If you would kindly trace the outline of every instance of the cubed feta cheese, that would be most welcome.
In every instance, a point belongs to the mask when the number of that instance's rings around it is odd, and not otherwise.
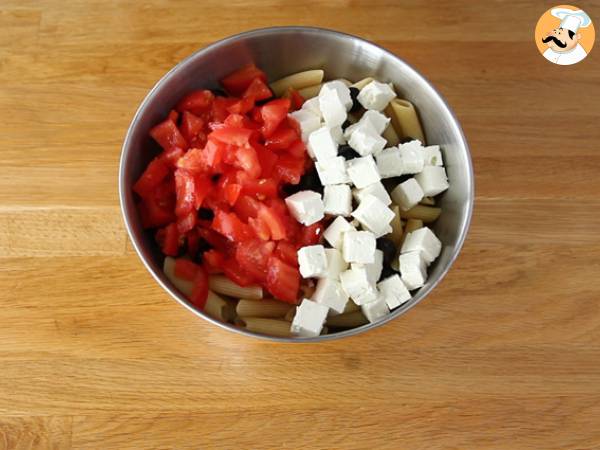
[[[312,225],[324,217],[324,207],[323,202],[319,193],[312,191],[300,191],[284,199],[285,202],[292,216],[299,222],[306,226]]]
[[[380,239],[379,238],[391,233],[393,230],[391,226],[392,225],[388,225],[384,228],[383,228],[376,233],[374,233],[376,239]]]
[[[350,231],[356,231],[356,228],[347,221],[347,220],[340,216],[333,220],[333,221],[326,229],[323,234],[324,239],[333,247],[338,249],[342,249],[343,243],[343,236],[345,232]]]
[[[426,263],[429,264],[437,258],[441,252],[442,244],[432,230],[427,227],[424,227],[407,234],[401,249],[401,253],[417,252],[421,253]]]
[[[385,298],[380,295],[375,299],[377,300],[361,305],[361,309],[366,318],[372,323],[373,323],[384,317],[391,312],[385,300]]]
[[[365,264],[353,263],[351,265],[352,268],[357,268],[364,267],[366,270],[368,279],[370,283],[375,284],[377,283],[381,275],[383,267],[383,252],[376,248],[374,256],[374,262],[369,264]]]
[[[333,279],[339,279],[340,273],[344,271],[348,268],[348,264],[344,260],[341,251],[335,248],[326,248],[325,251],[327,259],[327,273],[326,277]]]
[[[301,248],[297,251],[297,255],[299,267],[299,270],[303,278],[316,278],[325,277],[327,274],[327,259],[324,247],[321,245],[314,245],[310,246],[306,246]]]
[[[346,231],[343,236],[343,241],[342,252],[345,261],[349,263],[360,263],[364,264],[373,263],[376,246],[375,236],[370,231]]]
[[[444,167],[438,166],[425,166],[421,172],[415,175],[415,179],[421,187],[425,196],[435,196],[446,190],[449,186],[447,176]]]
[[[341,284],[338,280],[327,278],[322,278],[317,283],[315,291],[312,297],[312,300],[318,303],[326,306],[331,309],[331,312],[339,314],[343,312],[349,297],[347,293],[342,288]]]
[[[335,126],[330,129],[331,135],[338,145],[342,145],[346,144],[346,140],[344,136],[344,133],[341,126]]]
[[[380,200],[386,205],[391,205],[392,201],[390,197],[382,183],[379,181],[361,189],[354,189],[353,192],[354,198],[360,203],[366,195],[372,195],[376,197]]]
[[[319,161],[324,161],[336,157],[337,155],[338,144],[334,139],[329,128],[325,127],[321,127],[315,131],[311,132],[308,138],[308,144],[307,146],[310,152],[315,155],[316,159]]]
[[[340,274],[340,280],[342,288],[347,294],[358,306],[376,300],[378,294],[377,290],[373,284],[369,282],[366,270],[364,267],[358,267],[346,271]]]
[[[352,124],[348,126],[343,130],[343,134],[344,138],[348,141],[350,138],[353,132],[361,126],[360,121],[357,122]]]
[[[349,88],[343,81],[339,80],[335,80],[324,83],[321,89],[320,94],[324,90],[328,90],[335,91],[337,95],[341,101],[344,105],[346,110],[350,110],[353,104]]]
[[[318,97],[314,97],[305,101],[303,104],[301,109],[309,111],[316,115],[321,119],[322,115],[320,110],[319,101]]]
[[[431,146],[427,146],[422,149],[424,158],[425,165],[439,166],[443,166],[443,161],[439,145],[433,145]]]
[[[360,92],[357,98],[360,104],[366,109],[380,111],[384,109],[392,99],[396,97],[396,95],[389,85],[374,80],[366,85]]]
[[[427,272],[426,265],[421,253],[417,251],[412,251],[414,252],[402,253],[399,258],[399,266],[402,280],[409,290],[413,290],[423,286],[427,278]]]
[[[352,133],[348,142],[353,149],[362,156],[379,153],[385,146],[387,142],[385,138],[381,137],[375,130],[373,126],[366,122],[365,125],[359,125]]]
[[[385,300],[389,308],[392,309],[397,307],[409,300],[412,296],[402,281],[399,275],[395,274],[383,280],[377,284],[380,294]]]
[[[403,174],[413,174],[421,172],[424,167],[424,155],[423,155],[421,142],[417,140],[414,140],[398,146],[402,160],[402,166]]]
[[[348,183],[350,179],[347,172],[346,162],[343,157],[340,156],[320,161],[316,161],[315,166],[321,182],[324,185],[339,184]]]
[[[319,106],[325,122],[328,127],[332,127],[342,125],[345,121],[347,117],[347,110],[338,93],[336,89],[326,88],[324,84],[318,96],[319,100]]]
[[[324,210],[326,214],[335,215],[349,216],[352,210],[352,195],[350,186],[346,184],[341,184],[339,185],[326,185],[324,188],[323,203],[324,201]]]
[[[395,216],[394,212],[389,208],[380,200],[376,197],[372,195],[366,195],[360,203],[358,207],[352,212],[352,216],[356,218],[360,222],[363,227],[372,232],[379,235],[385,231],[387,231],[390,223]]]
[[[327,306],[317,303],[308,299],[303,299],[302,303],[297,307],[295,315],[291,325],[291,333],[300,337],[315,337],[320,335],[323,326],[328,314],[329,310]]]
[[[400,184],[391,192],[391,196],[395,204],[397,204],[402,210],[407,211],[419,203],[424,196],[424,193],[419,184],[414,178],[411,178]]]
[[[361,189],[380,180],[381,179],[376,165],[372,155],[351,159],[346,162],[347,170],[347,174],[354,185],[359,189]]]
[[[300,126],[301,132],[301,137],[304,142],[307,142],[308,136],[320,127],[320,118],[311,111],[300,109],[289,114],[289,116],[296,120]]]
[[[358,122],[347,127],[344,131],[344,137],[348,140],[351,136],[354,131],[365,126],[370,126],[377,134],[381,135],[388,125],[389,125],[390,119],[383,114],[377,111],[372,110],[366,111]]]
[[[375,156],[377,163],[377,167],[379,171],[381,178],[387,178],[404,175],[403,161],[399,147],[392,147],[383,150]]]

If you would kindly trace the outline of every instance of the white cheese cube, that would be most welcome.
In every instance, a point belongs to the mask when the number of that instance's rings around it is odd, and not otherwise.
[[[353,104],[349,88],[345,83],[340,80],[335,80],[324,83],[321,89],[320,93],[326,90],[334,91],[343,104],[346,110],[350,110]]]
[[[366,264],[374,262],[376,246],[376,240],[374,234],[368,231],[346,231],[343,236],[342,252],[345,261],[349,263],[359,263]]]
[[[316,278],[325,277],[327,274],[327,259],[324,247],[321,245],[313,245],[300,248],[297,252],[298,263],[299,265],[299,270],[303,278]]]
[[[346,162],[343,157],[340,156],[320,161],[316,161],[315,166],[321,182],[324,185],[339,184],[348,183],[350,180],[347,171]]]
[[[346,184],[341,184],[339,185],[326,185],[324,188],[323,203],[324,201],[324,210],[326,214],[334,215],[349,216],[352,210],[352,195],[350,186]]]
[[[432,230],[427,227],[424,227],[407,234],[401,249],[401,253],[417,252],[421,253],[426,263],[429,264],[437,258],[441,252],[442,244]]]
[[[384,299],[390,309],[396,308],[410,299],[411,295],[404,283],[402,281],[399,275],[395,274],[383,280],[377,284],[380,294]]]
[[[347,117],[347,110],[338,93],[335,89],[325,88],[325,85],[321,90],[318,97],[319,101],[319,106],[325,122],[328,127],[332,127],[342,125],[345,121]]]
[[[402,166],[403,174],[413,174],[421,172],[424,167],[424,155],[423,155],[421,142],[417,140],[412,140],[414,141],[399,145],[400,154],[402,159]]]
[[[384,317],[390,313],[390,310],[385,300],[380,294],[375,301],[361,305],[361,309],[363,313],[370,323],[373,323]]]
[[[376,234],[380,235],[389,228],[389,224],[395,216],[395,213],[376,197],[372,195],[366,195],[360,203],[358,207],[352,212],[352,216],[358,220],[364,228]]]
[[[292,216],[299,222],[306,226],[308,226],[320,220],[324,217],[324,206],[320,194],[313,191],[300,191],[286,198],[285,202]]]
[[[427,272],[426,265],[421,253],[417,251],[406,253],[402,253],[399,258],[400,271],[402,280],[409,290],[413,290],[422,287],[426,281],[427,277]]]
[[[348,144],[362,156],[379,153],[385,146],[387,142],[383,137],[376,133],[372,126],[368,125],[369,126],[360,127],[351,134]]]
[[[428,146],[423,148],[422,150],[424,158],[424,164],[426,165],[439,166],[443,166],[443,161],[439,145]]]
[[[324,239],[333,247],[338,249],[342,249],[343,243],[343,237],[345,232],[350,231],[356,231],[356,228],[347,221],[347,220],[340,216],[338,216],[326,229],[323,234]]]
[[[326,278],[322,278],[317,283],[315,291],[312,297],[312,300],[331,309],[331,313],[341,314],[344,310],[349,297],[347,293],[342,288],[341,283],[337,280]]]
[[[390,197],[382,183],[379,181],[361,189],[354,189],[353,192],[354,198],[360,203],[366,195],[372,195],[376,197],[380,200],[386,205],[391,205],[392,201]]]
[[[379,238],[391,233],[392,231],[392,227],[389,225],[384,228],[383,228],[376,233],[374,233],[376,239],[380,239]]]
[[[301,131],[301,137],[304,142],[307,142],[309,135],[320,127],[320,118],[311,111],[300,109],[289,114],[289,116],[297,121],[300,127]]]
[[[344,136],[348,141],[355,130],[365,127],[369,127],[373,129],[378,135],[382,134],[389,124],[391,119],[390,119],[383,114],[377,111],[372,110],[366,111],[358,122],[347,127],[344,131]]]
[[[341,126],[335,126],[330,129],[331,134],[333,138],[338,145],[342,145],[346,144],[346,140],[344,136],[344,133]]]
[[[397,204],[402,210],[407,211],[419,203],[424,196],[424,193],[419,184],[414,178],[411,178],[400,184],[391,192],[391,196],[395,204]]]
[[[351,265],[352,268],[358,268],[363,267],[366,269],[367,275],[369,282],[375,285],[378,281],[381,275],[383,268],[383,252],[376,248],[374,256],[374,262],[369,264],[365,264],[353,263]]]
[[[404,165],[400,150],[398,147],[391,147],[383,150],[375,156],[377,163],[377,167],[379,171],[381,178],[388,178],[404,175]]]
[[[348,264],[344,260],[342,254],[338,249],[332,248],[326,248],[325,251],[327,259],[327,273],[326,277],[333,279],[339,279],[339,274],[348,269]]]
[[[366,85],[360,92],[357,98],[360,104],[366,109],[380,111],[384,109],[392,99],[396,97],[396,95],[389,85],[374,80]]]
[[[292,334],[301,337],[314,337],[319,336],[321,332],[329,311],[327,306],[314,302],[308,299],[303,299],[302,303],[297,307],[295,315],[290,328]]]
[[[318,97],[314,97],[305,101],[303,104],[301,109],[303,110],[310,111],[321,119],[322,115],[320,110],[319,101]]]
[[[343,130],[343,134],[344,138],[348,141],[355,130],[362,126],[359,119],[359,121],[355,123],[350,125]]]
[[[415,175],[415,179],[421,187],[426,196],[435,196],[446,190],[449,186],[447,176],[444,167],[438,166],[425,166],[421,172]]]
[[[337,152],[338,146],[328,127],[320,127],[315,131],[311,132],[308,138],[308,144],[307,146],[311,153],[314,154],[318,161],[323,161],[337,156]]]
[[[363,157],[351,159],[346,162],[347,170],[347,174],[352,182],[357,188],[361,189],[380,180],[381,179],[375,162],[372,156],[368,155]]]
[[[340,274],[340,278],[341,286],[350,298],[358,305],[360,305],[371,302],[376,300],[378,294],[377,290],[373,284],[369,282],[366,270],[364,267],[358,267],[346,271]]]

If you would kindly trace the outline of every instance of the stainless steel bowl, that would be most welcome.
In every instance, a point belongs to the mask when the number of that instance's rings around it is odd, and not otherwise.
[[[177,301],[195,314],[222,328],[242,334],[282,342],[324,341],[354,335],[382,325],[400,316],[425,298],[444,276],[458,255],[467,233],[472,212],[474,193],[472,166],[467,144],[458,121],[444,100],[426,79],[398,57],[378,46],[355,36],[324,29],[304,27],[274,27],[246,32],[224,39],[196,52],[169,71],[152,89],[141,104],[130,125],[123,144],[120,164],[119,185],[121,207],[128,233],[141,260],[159,284]],[[441,145],[451,188],[443,194],[440,204],[444,212],[432,228],[444,244],[441,255],[430,268],[428,281],[413,298],[379,322],[346,331],[314,338],[279,338],[252,333],[218,321],[198,310],[171,284],[162,271],[160,255],[150,235],[142,229],[131,189],[133,184],[156,153],[148,134],[149,128],[163,119],[181,96],[193,89],[217,87],[220,78],[249,62],[254,62],[267,73],[271,81],[301,70],[323,68],[328,78],[340,77],[355,80],[371,76],[381,81],[392,82],[401,96],[414,103],[418,110],[428,142]]]

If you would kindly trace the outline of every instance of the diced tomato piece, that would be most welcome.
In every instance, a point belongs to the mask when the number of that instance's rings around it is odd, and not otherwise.
[[[170,223],[170,224],[156,232],[155,238],[160,247],[163,254],[170,256],[175,256],[178,254],[179,244],[179,234],[175,223]]]
[[[153,198],[156,203],[159,207],[169,211],[173,211],[175,206],[176,195],[175,190],[175,182],[173,177],[169,176],[161,183],[156,187],[153,193]]]
[[[234,210],[240,219],[244,221],[249,221],[249,218],[253,218],[257,217],[260,204],[257,200],[252,197],[248,195],[241,195],[234,206]]]
[[[177,147],[171,147],[169,150],[165,150],[161,153],[160,157],[166,165],[167,164],[171,168],[175,168],[179,159],[184,156],[184,149]]]
[[[263,122],[261,110],[261,107],[256,106],[250,111],[249,115],[253,122],[261,126]]]
[[[225,255],[229,255],[233,249],[233,245],[227,238],[210,228],[199,228],[198,231],[199,235],[212,247]]]
[[[216,171],[220,168],[220,164],[223,159],[225,152],[227,148],[227,145],[217,140],[209,139],[204,150],[204,158],[206,162],[212,169]]]
[[[246,98],[250,97],[257,101],[265,100],[271,98],[273,95],[271,89],[267,85],[261,78],[257,77],[258,78],[254,78],[242,96]]]
[[[199,148],[192,148],[185,153],[183,157],[178,160],[176,164],[178,168],[185,169],[188,171],[196,173],[205,172],[208,168],[205,152]]]
[[[236,96],[241,96],[250,85],[255,78],[259,78],[266,83],[267,79],[266,74],[255,66],[254,64],[248,64],[228,75],[221,80],[221,84],[229,94]]]
[[[194,206],[197,211],[203,204],[205,198],[209,194],[213,187],[211,179],[209,175],[206,174],[194,175],[195,190],[194,193]]]
[[[246,240],[251,237],[252,234],[250,228],[239,219],[235,213],[229,213],[218,210],[215,214],[211,227],[218,232],[232,241],[237,242]]]
[[[289,99],[282,98],[280,99],[272,100],[261,107],[261,115],[263,120],[263,124],[261,128],[261,131],[264,137],[268,139],[275,131],[280,124],[286,119],[291,103]]]
[[[200,246],[200,238],[195,228],[185,234],[186,239],[187,253],[190,257],[195,258],[199,250]]]
[[[254,132],[254,130],[236,127],[227,126],[223,126],[217,129],[216,129],[210,134],[211,138],[218,140],[226,144],[229,144],[240,147],[248,144],[250,139]]]
[[[270,149],[274,151],[284,150],[288,148],[299,139],[299,135],[293,128],[289,127],[280,126],[266,141],[265,146]]]
[[[282,219],[281,214],[277,212],[272,208],[262,204],[258,212],[258,216],[262,221],[266,223],[270,231],[271,239],[276,240],[281,240],[286,238],[286,234],[285,225]]]
[[[287,149],[287,153],[291,156],[298,158],[305,157],[308,153],[305,145],[301,140],[297,140],[297,141],[291,144],[290,145]]]
[[[261,169],[261,178],[269,178],[273,175],[273,170],[278,159],[277,155],[271,150],[260,144],[256,142],[252,144],[252,145],[256,152]]]
[[[143,173],[133,187],[133,190],[142,197],[152,194],[154,190],[165,178],[169,173],[169,169],[161,158],[156,158],[150,162]]]
[[[289,87],[284,95],[285,97],[290,98],[291,102],[291,108],[294,112],[295,111],[301,108],[305,100],[300,94],[298,91],[291,87]]]
[[[252,180],[248,179],[241,182],[242,186],[242,193],[256,197],[260,199],[277,196],[278,188],[278,184],[276,180],[272,179],[261,178],[256,180]]]
[[[224,193],[225,198],[228,204],[231,206],[235,205],[240,194],[242,187],[241,185],[237,184],[230,184],[226,186]]]
[[[251,97],[247,97],[240,99],[227,108],[227,111],[232,114],[244,114],[250,111],[254,106],[254,99]]]
[[[200,115],[203,113],[207,112],[211,109],[214,99],[214,94],[208,90],[197,90],[199,91],[194,91],[186,95],[177,105],[176,109],[181,112],[188,111],[196,115]]]
[[[197,221],[197,216],[195,211],[191,211],[185,215],[181,216],[177,218],[177,229],[179,233],[184,234],[188,232],[193,229],[196,225]]]
[[[284,262],[294,267],[298,267],[297,254],[297,250],[295,246],[289,242],[284,240],[280,240],[277,244],[275,251],[275,255],[279,258]]]
[[[247,221],[249,226],[251,227],[255,234],[258,238],[264,241],[270,240],[271,236],[270,230],[268,225],[261,218],[249,217]]]
[[[149,132],[151,136],[163,149],[167,150],[173,147],[187,148],[187,142],[181,134],[174,121],[170,117],[154,127]]]
[[[235,159],[233,163],[234,166],[241,169],[250,177],[254,179],[260,176],[262,171],[261,167],[256,150],[252,146],[246,145],[238,148],[237,149],[234,154],[235,155]]]
[[[287,215],[288,213],[288,209],[283,199],[277,197],[273,197],[265,201],[265,205],[266,204],[278,214],[283,217]]]
[[[298,292],[300,284],[300,274],[297,268],[285,263],[280,259],[274,256],[270,256],[268,263],[268,268],[266,280],[266,287],[273,296],[278,299],[289,303],[296,304],[298,299]]]
[[[240,267],[236,259],[231,258],[226,260],[223,264],[223,271],[225,275],[235,283],[243,287],[251,285],[255,283],[254,278]]]
[[[199,265],[187,259],[183,258],[177,258],[175,262],[174,272],[177,277],[190,281],[194,280],[198,271],[200,267]]]
[[[153,228],[166,225],[175,220],[175,217],[171,209],[164,208],[159,205],[154,197],[150,196],[145,198],[138,204],[138,208],[143,228]]]
[[[214,249],[210,249],[203,253],[202,258],[203,263],[209,273],[212,274],[221,273],[223,265],[225,261],[225,256],[220,252]]]
[[[320,221],[306,227],[302,227],[298,241],[298,245],[301,247],[319,244],[324,228],[323,223]]]
[[[168,115],[168,118],[172,120],[173,120],[176,124],[179,118],[179,113],[175,110],[171,110]]]
[[[176,194],[176,201],[175,214],[179,217],[183,217],[190,213],[193,209],[195,204],[195,193],[196,187],[194,178],[190,172],[182,169],[177,169],[175,172]]]
[[[283,216],[283,220],[285,225],[287,240],[294,243],[296,242],[301,231],[302,226],[291,216],[287,215],[288,216]]]
[[[234,98],[220,97],[216,97],[213,102],[211,116],[213,121],[217,123],[222,123],[226,119],[229,114],[227,110],[228,107],[234,104],[237,100]]]
[[[188,111],[184,111],[182,114],[182,119],[180,127],[180,131],[182,135],[188,143],[191,143],[197,138],[198,134],[204,130],[204,121],[199,117],[192,113]]]
[[[266,279],[267,271],[267,266],[268,260],[275,247],[275,242],[266,242],[259,240],[253,239],[238,244],[236,248],[236,257],[241,269],[252,276],[256,280],[262,282]]]
[[[203,266],[199,266],[195,276],[194,281],[194,285],[191,296],[190,300],[197,306],[201,309],[204,308],[207,300],[209,288],[209,283],[208,274],[206,270]]]
[[[282,155],[275,166],[274,170],[276,174],[282,182],[294,185],[298,184],[305,171],[305,162],[304,158],[295,158],[289,155]]]

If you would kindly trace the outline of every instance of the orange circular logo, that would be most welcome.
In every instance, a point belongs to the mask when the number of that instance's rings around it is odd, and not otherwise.
[[[591,19],[583,10],[571,5],[560,5],[547,10],[538,20],[535,31],[535,43],[542,56],[552,63],[560,65],[571,65],[584,60],[592,49],[595,38],[595,30]]]

